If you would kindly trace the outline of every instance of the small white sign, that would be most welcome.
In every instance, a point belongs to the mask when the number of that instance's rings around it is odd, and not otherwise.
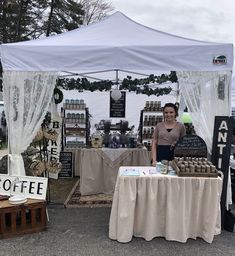
[[[8,195],[6,196],[15,195],[23,195],[27,198],[37,199],[41,199],[45,200],[46,196],[48,180],[49,179],[41,177],[21,176],[12,176],[0,174],[0,195]],[[19,181],[20,182],[14,182],[18,177]]]

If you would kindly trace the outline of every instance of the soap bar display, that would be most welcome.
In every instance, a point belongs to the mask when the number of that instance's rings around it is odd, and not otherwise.
[[[172,162],[173,167],[177,172],[178,176],[193,176],[212,177],[217,177],[218,173],[215,166],[209,161],[205,158],[189,157],[175,157],[173,161]]]

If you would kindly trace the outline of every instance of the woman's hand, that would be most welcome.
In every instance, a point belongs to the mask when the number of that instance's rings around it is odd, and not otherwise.
[[[152,166],[156,167],[156,165],[157,161],[155,160],[152,161]]]

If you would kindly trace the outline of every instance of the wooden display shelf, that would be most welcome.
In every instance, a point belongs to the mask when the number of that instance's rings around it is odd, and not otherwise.
[[[162,109],[154,110],[147,110],[143,109],[143,112],[149,114],[153,113],[151,114],[157,114],[162,115]]]
[[[82,137],[86,135],[86,131],[85,128],[78,128],[80,129],[72,128],[65,128],[65,135],[68,136],[80,136]]]
[[[196,172],[179,172],[176,174],[180,177],[213,177],[217,178],[218,177],[218,173],[216,173],[218,172],[214,173],[200,172],[202,173]]]
[[[47,228],[46,205],[46,201],[44,200],[28,199],[26,203],[17,205],[10,204],[8,200],[0,201],[0,238],[7,238],[25,234],[33,233],[42,231]]]

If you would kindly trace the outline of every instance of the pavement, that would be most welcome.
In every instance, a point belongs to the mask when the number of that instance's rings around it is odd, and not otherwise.
[[[21,256],[81,256],[112,256],[116,255],[121,256],[189,256],[235,256],[235,233],[222,230],[221,234],[214,237],[214,241],[210,244],[199,238],[195,240],[189,238],[186,244],[173,241],[168,241],[160,237],[147,242],[142,238],[133,238],[131,242],[127,243],[121,243],[112,240],[108,238],[109,226],[110,208],[64,208],[63,201],[66,196],[62,195],[61,200],[56,200],[58,196],[54,197],[52,192],[52,198],[47,208],[49,217],[48,227],[46,231],[33,234],[25,235],[7,239],[0,240],[0,256],[10,256],[14,255]],[[65,181],[58,181],[58,187],[67,186],[73,186],[74,181],[69,180],[65,185]],[[61,194],[65,194],[69,191],[62,190]],[[5,152],[0,152],[1,156]]]
[[[172,241],[167,241],[163,238],[156,238],[148,242],[141,238],[133,238],[131,242],[127,243],[119,243],[119,242],[108,239],[110,208],[65,208],[61,205],[51,203],[47,206],[50,220],[48,224],[48,230],[42,232],[9,239],[0,240],[0,256],[14,255],[23,256],[63,256],[67,255],[72,256],[112,256],[116,255],[123,256],[184,256],[202,256],[206,255],[215,256],[235,256],[235,233],[224,231],[219,235],[215,236],[213,243],[209,244],[203,240],[199,238],[195,240],[189,239],[186,244]]]

